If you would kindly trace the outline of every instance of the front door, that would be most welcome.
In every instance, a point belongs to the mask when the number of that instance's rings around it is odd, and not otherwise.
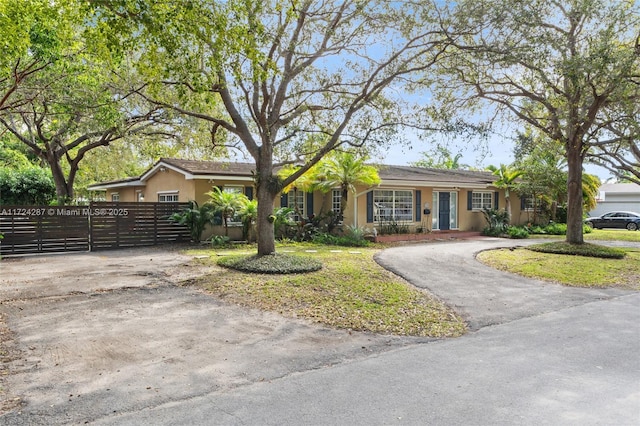
[[[439,192],[438,213],[438,221],[440,230],[450,230],[450,193],[446,192]]]

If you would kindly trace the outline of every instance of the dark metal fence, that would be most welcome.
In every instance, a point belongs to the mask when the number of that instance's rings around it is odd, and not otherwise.
[[[166,243],[189,242],[188,229],[169,220],[169,216],[185,207],[187,203],[123,203],[93,202],[86,206],[0,206],[0,233],[3,237],[0,241],[0,255],[7,255],[96,250],[156,245]]]

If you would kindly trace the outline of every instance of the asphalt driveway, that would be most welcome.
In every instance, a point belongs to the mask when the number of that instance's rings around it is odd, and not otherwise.
[[[410,245],[388,249],[380,253],[376,258],[379,264],[401,276],[416,286],[427,289],[440,298],[464,317],[472,330],[556,311],[594,301],[611,299],[631,293],[624,290],[575,288],[542,281],[523,278],[510,273],[496,270],[475,260],[475,254],[481,251],[499,247],[511,247],[539,243],[541,240],[508,240],[496,238],[481,238],[452,243]]]
[[[459,339],[433,340],[402,339],[330,330],[264,313],[248,311],[223,304],[192,289],[176,286],[174,281],[189,274],[186,259],[172,253],[167,268],[150,267],[143,254],[139,259],[144,266],[131,273],[135,286],[110,284],[105,290],[94,285],[80,290],[47,288],[20,296],[19,284],[2,271],[0,308],[16,336],[16,348],[23,356],[15,361],[8,387],[24,397],[24,406],[0,417],[2,424],[110,424],[357,425],[387,424],[482,425],[635,425],[640,423],[640,293],[613,290],[572,289],[497,272],[474,261],[476,251],[514,243],[502,240],[480,240],[405,246],[386,250],[377,257],[380,263],[396,271],[415,285],[428,289],[464,314],[474,331]],[[95,272],[99,260],[115,266],[119,261],[86,257]]]

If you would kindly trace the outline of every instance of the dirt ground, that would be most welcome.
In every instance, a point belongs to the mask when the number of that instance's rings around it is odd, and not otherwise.
[[[182,400],[338,364],[402,346],[429,340],[377,335],[330,329],[304,321],[227,304],[192,287],[179,285],[185,280],[216,271],[195,264],[175,248],[152,248],[1,259],[0,267],[0,424],[81,424],[178,400]]]

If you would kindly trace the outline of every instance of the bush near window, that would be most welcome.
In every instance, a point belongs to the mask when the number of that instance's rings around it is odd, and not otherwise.
[[[525,239],[529,237],[529,233],[527,229],[523,227],[509,227],[507,231],[509,238],[516,239]]]

